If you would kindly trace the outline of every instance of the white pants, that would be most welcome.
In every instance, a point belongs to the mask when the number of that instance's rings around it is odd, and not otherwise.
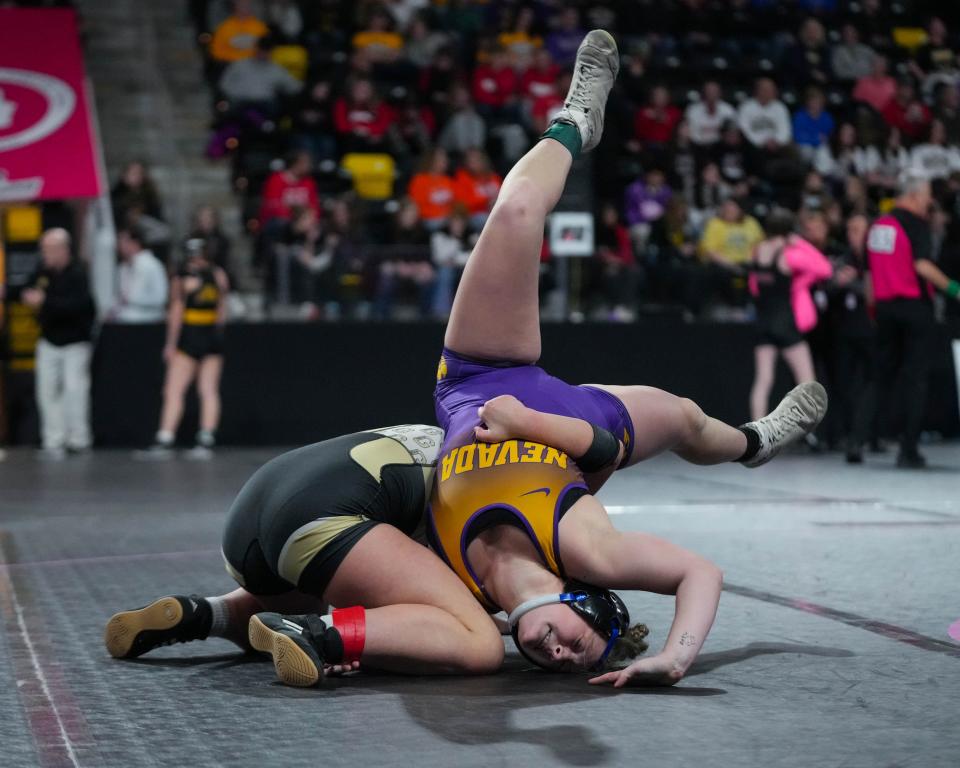
[[[92,346],[88,341],[62,346],[56,346],[40,338],[36,351],[36,394],[40,417],[43,447],[47,449],[65,448],[84,449],[91,445],[89,419],[90,365]]]

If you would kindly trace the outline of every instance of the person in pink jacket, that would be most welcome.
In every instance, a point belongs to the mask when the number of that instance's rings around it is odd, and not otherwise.
[[[797,384],[815,380],[814,365],[809,347],[803,336],[817,325],[817,311],[809,290],[812,285],[831,276],[832,268],[826,257],[812,244],[793,233],[795,221],[791,212],[777,211],[772,214],[767,223],[767,238],[756,246],[750,269],[749,286],[757,311],[758,338],[755,348],[755,375],[750,395],[751,418],[757,419],[768,411],[768,401],[773,384],[778,353],[783,355]]]

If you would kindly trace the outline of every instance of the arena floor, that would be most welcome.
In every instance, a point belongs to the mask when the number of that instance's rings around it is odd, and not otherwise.
[[[576,676],[553,676],[529,669],[512,651],[501,675],[474,679],[407,678],[370,673],[329,682],[318,690],[287,689],[276,682],[269,662],[238,654],[224,641],[162,649],[134,663],[110,660],[100,638],[108,615],[170,592],[216,593],[232,587],[218,555],[221,520],[234,493],[271,451],[225,451],[212,463],[139,464],[124,453],[100,452],[59,464],[40,464],[31,453],[14,451],[0,467],[0,735],[2,766],[338,765],[489,766],[493,765],[812,766],[957,766],[960,762],[960,646],[947,633],[960,616],[960,445],[928,448],[932,468],[918,474],[893,470],[892,455],[869,457],[865,467],[849,468],[837,457],[786,456],[758,471],[730,465],[702,470],[668,456],[618,475],[602,494],[621,528],[648,530],[708,555],[725,569],[727,586],[707,649],[686,679],[673,689],[598,689]],[[670,599],[627,593],[631,613],[652,625],[655,645],[662,641],[671,613]]]

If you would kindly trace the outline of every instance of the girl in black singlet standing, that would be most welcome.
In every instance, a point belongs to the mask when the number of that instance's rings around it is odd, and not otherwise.
[[[229,286],[225,272],[209,260],[203,240],[191,239],[186,244],[187,260],[171,281],[166,340],[163,356],[167,366],[163,395],[163,405],[159,427],[154,443],[147,452],[149,457],[164,458],[171,456],[176,432],[182,417],[186,391],[196,378],[201,407],[200,425],[192,455],[197,458],[211,457],[220,416],[220,382],[223,364],[223,335]]]

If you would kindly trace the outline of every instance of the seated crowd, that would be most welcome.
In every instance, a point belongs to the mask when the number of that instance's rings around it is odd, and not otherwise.
[[[229,157],[270,304],[298,305],[309,318],[442,318],[447,314],[459,274],[510,165],[536,140],[562,102],[576,49],[586,29],[601,25],[617,34],[623,58],[620,76],[609,106],[605,141],[574,174],[592,194],[597,246],[575,305],[589,317],[628,321],[653,308],[696,316],[750,314],[745,269],[771,209],[796,211],[802,234],[834,259],[858,244],[848,242],[849,221],[886,211],[903,171],[921,168],[934,182],[940,211],[931,219],[938,239],[952,247],[960,196],[960,45],[935,3],[907,2],[892,6],[873,0],[638,0],[631,2],[333,2],[210,0],[192,3],[213,93],[209,157]],[[131,213],[162,242],[162,218],[148,194],[132,195]],[[548,282],[555,266],[545,246],[543,274]]]

